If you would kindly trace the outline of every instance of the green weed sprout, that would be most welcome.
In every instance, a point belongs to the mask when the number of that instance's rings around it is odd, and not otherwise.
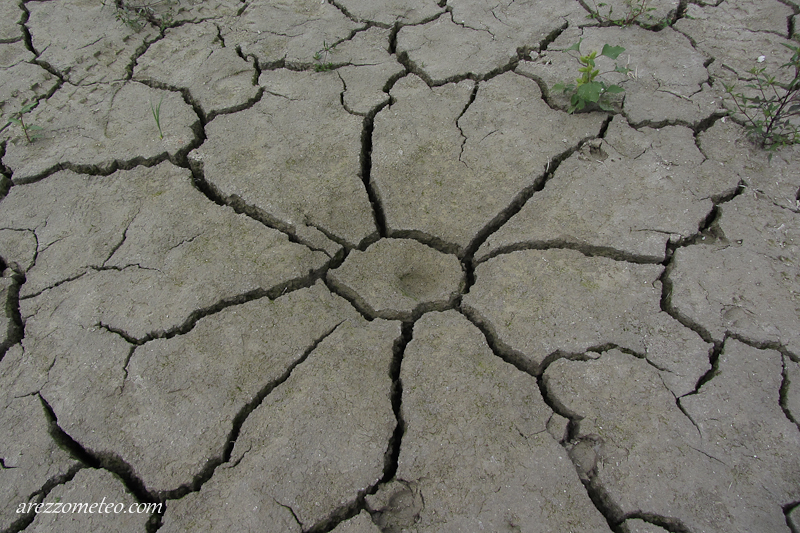
[[[320,72],[328,71],[332,69],[334,65],[330,62],[328,62],[328,58],[335,48],[336,44],[329,45],[326,41],[323,41],[323,49],[317,51],[314,55],[314,60],[319,63],[315,66],[315,71]]]
[[[747,71],[755,77],[754,83],[749,83],[744,87],[755,90],[755,96],[750,96],[734,91],[736,84],[724,85],[725,92],[731,96],[738,110],[745,118],[746,128],[762,148],[773,150],[778,147],[800,142],[800,123],[791,121],[791,117],[800,117],[800,46],[781,43],[793,52],[791,59],[780,67],[789,70],[793,78],[787,83],[779,83],[775,77],[766,75],[766,67],[755,67]]]
[[[131,5],[120,2],[115,3],[116,11],[116,19],[129,27],[137,33],[141,31],[148,23],[152,23],[158,26],[161,31],[173,24],[173,4],[177,4],[177,0],[156,0],[156,1],[139,5]],[[160,4],[164,4],[166,7],[164,14],[158,15],[154,7]]]
[[[581,38],[577,43],[566,49],[566,52],[576,51],[580,54],[576,58],[581,66],[578,70],[581,74],[576,80],[576,84],[567,84],[559,83],[553,86],[553,90],[571,94],[569,113],[582,110],[590,104],[594,104],[604,111],[614,111],[606,99],[606,95],[622,93],[624,89],[618,85],[607,85],[601,81],[596,81],[596,77],[601,73],[595,67],[595,60],[599,54],[596,50],[586,55],[580,55]],[[615,59],[626,49],[620,46],[610,46],[606,43],[599,55]],[[628,73],[630,69],[615,64],[615,72]]]
[[[38,103],[29,103],[29,104],[22,106],[18,112],[14,113],[14,116],[8,120],[7,124],[14,124],[20,126],[28,143],[31,143],[35,140],[42,136],[31,132],[40,131],[44,128],[33,124],[26,123],[23,117],[26,113],[30,112],[36,105]]]
[[[164,140],[163,139],[164,137],[161,125],[160,116],[160,112],[164,97],[163,98],[163,94],[158,104],[155,107],[151,101],[150,103],[151,111],[157,126],[160,135],[160,139]]]
[[[593,1],[596,10],[592,12],[586,17],[598,20],[600,22],[624,27],[634,24],[640,16],[656,9],[648,6],[650,0],[624,0],[627,7],[622,19],[614,19],[612,16],[614,7],[602,2],[599,4]],[[605,7],[609,8],[607,15],[602,15],[600,10]]]

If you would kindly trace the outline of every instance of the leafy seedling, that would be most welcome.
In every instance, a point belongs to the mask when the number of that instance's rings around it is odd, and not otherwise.
[[[17,125],[21,128],[28,143],[31,143],[35,140],[41,137],[41,134],[32,133],[44,129],[39,126],[25,122],[24,115],[31,111],[36,105],[36,103],[31,103],[21,107],[19,111],[15,113],[13,117],[8,120],[7,124],[13,124]]]
[[[173,4],[177,4],[177,0],[156,0],[156,1],[139,5],[127,4],[120,2],[115,2],[116,13],[115,15],[116,19],[129,27],[133,30],[138,33],[149,23],[156,25],[161,31],[173,24]],[[160,4],[166,5],[166,9],[160,9],[164,13],[158,14],[154,8]]]
[[[748,71],[754,78],[754,82],[746,84],[746,88],[753,90],[756,96],[750,96],[740,92],[735,92],[735,84],[724,86],[725,92],[731,96],[738,110],[745,118],[745,124],[748,131],[762,148],[770,150],[790,144],[800,143],[800,123],[792,118],[800,117],[800,46],[781,43],[793,52],[791,59],[780,67],[789,70],[789,74],[793,78],[787,83],[781,83],[773,76],[766,75],[766,67],[754,67]]]
[[[323,48],[314,54],[314,60],[319,63],[314,67],[316,72],[323,72],[331,70],[334,66],[333,63],[327,60],[337,44],[329,44],[325,41],[323,41]]]
[[[617,94],[625,91],[620,85],[607,85],[603,82],[595,80],[600,73],[595,64],[595,60],[598,56],[598,51],[593,51],[586,55],[580,55],[581,38],[577,43],[566,49],[566,52],[577,51],[579,56],[574,56],[581,66],[578,70],[580,75],[576,80],[576,84],[567,84],[559,83],[553,86],[553,90],[571,94],[569,113],[573,113],[595,105],[605,111],[614,111],[607,99],[607,94]],[[612,46],[605,44],[599,55],[615,60],[625,49],[620,46]],[[631,70],[616,64],[614,71],[627,74]]]
[[[164,140],[163,139],[164,137],[161,125],[160,115],[161,107],[164,98],[163,94],[158,104],[155,107],[151,101],[150,103],[151,111],[157,126],[160,135],[160,139]]]
[[[595,19],[604,24],[609,24],[624,27],[634,24],[643,14],[656,10],[648,5],[651,0],[625,0],[626,8],[622,18],[616,20],[613,16],[613,7],[603,2],[599,3],[593,2],[595,6],[595,10],[588,15],[587,18]],[[600,10],[608,6],[608,11],[606,15],[602,14]]]

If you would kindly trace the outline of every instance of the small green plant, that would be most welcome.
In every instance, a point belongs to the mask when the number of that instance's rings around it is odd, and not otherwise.
[[[163,94],[158,104],[154,106],[152,102],[150,102],[151,111],[157,126],[160,135],[160,139],[164,140],[163,139],[164,137],[161,125],[161,118],[160,116],[161,106],[163,102]]]
[[[614,111],[607,99],[607,94],[617,94],[625,91],[620,85],[607,85],[603,82],[595,80],[600,73],[595,66],[595,60],[599,54],[596,50],[586,55],[580,55],[581,39],[575,44],[568,48],[565,52],[578,51],[577,61],[582,65],[578,70],[581,74],[576,80],[576,84],[567,84],[559,83],[553,86],[553,90],[571,94],[570,105],[568,111],[571,113],[596,106],[605,111]],[[615,59],[626,49],[620,46],[610,46],[606,43],[599,55]],[[614,71],[627,74],[631,70],[616,64]]]
[[[28,143],[31,143],[35,140],[41,137],[41,134],[32,133],[44,129],[34,124],[27,123],[24,118],[24,115],[31,111],[35,107],[37,103],[29,103],[29,104],[22,106],[19,111],[15,113],[8,121],[7,124],[15,124],[21,128]]]
[[[335,48],[336,44],[329,45],[326,41],[323,41],[323,48],[314,54],[314,60],[319,63],[314,67],[316,72],[323,72],[331,70],[334,68],[333,63],[328,61],[328,58]]]
[[[600,22],[620,26],[629,26],[635,23],[643,14],[656,10],[648,5],[650,0],[625,0],[626,9],[622,18],[618,19],[613,18],[613,7],[603,2],[599,3],[594,2],[595,10],[586,17],[595,19]],[[600,10],[608,6],[608,13],[604,16]]]
[[[171,25],[173,21],[173,4],[177,3],[177,0],[156,0],[156,1],[139,5],[130,5],[120,1],[116,2],[116,12],[115,16],[117,20],[123,23],[138,33],[149,23],[155,24],[162,31],[167,27]],[[166,7],[163,13],[159,14],[154,8],[163,3]]]
[[[739,112],[744,115],[747,129],[761,147],[771,150],[790,144],[800,143],[800,121],[791,122],[793,117],[800,117],[800,46],[781,43],[793,52],[789,61],[780,67],[788,70],[792,79],[787,83],[781,83],[773,76],[766,75],[766,67],[754,67],[748,71],[754,77],[754,81],[744,86],[753,91],[754,96],[735,91],[735,84],[724,85],[725,92],[731,96]]]

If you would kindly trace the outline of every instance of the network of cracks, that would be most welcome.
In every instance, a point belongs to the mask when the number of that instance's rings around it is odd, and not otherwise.
[[[43,129],[30,143],[14,123],[0,130],[2,292],[6,302],[0,360],[2,532],[105,525],[127,531],[612,531],[617,532],[800,531],[800,310],[798,149],[790,146],[767,153],[753,145],[722,88],[724,83],[746,84],[753,64],[781,77],[800,7],[788,0],[657,1],[626,28],[590,15],[600,7],[575,0],[482,1],[164,2],[136,12],[134,5],[68,1],[4,3],[0,9],[3,116],[34,101],[27,120]],[[622,45],[626,72],[614,72],[614,60],[598,59],[604,78],[625,88],[610,112],[566,113],[570,101],[551,87],[576,75],[575,42],[584,51]],[[20,504],[102,500],[160,504],[156,512],[108,516],[19,513]]]

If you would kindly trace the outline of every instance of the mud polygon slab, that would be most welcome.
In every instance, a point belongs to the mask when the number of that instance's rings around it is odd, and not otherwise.
[[[207,181],[223,198],[249,206],[286,231],[302,236],[309,231],[319,232],[316,228],[345,242],[354,247],[377,232],[368,196],[360,175],[361,132],[363,118],[349,114],[341,105],[342,81],[334,72],[315,73],[278,70],[263,73],[260,82],[266,92],[260,101],[249,109],[230,115],[219,116],[206,127],[208,140],[189,156],[194,164],[201,165]]]
[[[357,516],[341,523],[330,532],[333,533],[381,533],[381,531],[372,521],[369,514],[365,511],[361,511]]]
[[[709,159],[702,165],[702,170],[707,178],[716,175],[726,175],[738,177],[746,188],[744,193],[752,196],[757,199],[766,196],[774,205],[800,212],[798,201],[798,190],[800,186],[795,168],[797,159],[800,154],[800,145],[779,146],[766,152],[757,147],[748,136],[745,129],[726,117],[724,117],[707,130],[697,134],[698,146]]]
[[[624,533],[666,533],[666,530],[656,525],[644,521],[640,519],[630,519],[625,521],[623,527],[628,529],[623,529]]]
[[[113,4],[98,3],[91,0],[60,0],[51,2],[34,2],[27,6],[30,16],[26,24],[30,32],[32,45],[40,54],[38,58],[57,70],[71,83],[85,85],[101,82],[115,82],[128,79],[130,67],[139,48],[157,36],[157,31],[145,25],[138,33],[121,21],[115,20],[116,9]]]
[[[800,353],[800,276],[798,272],[798,257],[800,242],[800,219],[797,213],[774,205],[766,199],[757,200],[750,194],[742,194],[730,202],[720,205],[721,215],[718,225],[724,238],[712,244],[703,244],[677,249],[674,258],[674,267],[668,276],[672,285],[671,304],[679,314],[708,332],[714,339],[721,340],[730,333],[754,342],[784,346],[796,355]]]
[[[447,4],[453,10],[423,25],[403,26],[397,34],[397,52],[407,56],[414,66],[414,70],[433,83],[438,85],[470,74],[479,78],[502,68],[518,57],[518,51],[535,49],[550,35],[565,26],[564,18],[585,14],[579,4],[572,2],[549,2],[538,0],[526,0],[500,4],[488,2],[451,1]]]
[[[46,485],[62,481],[79,467],[79,463],[53,439],[50,433],[50,421],[38,396],[33,395],[17,398],[10,398],[7,377],[7,372],[3,372],[3,395],[0,413],[0,431],[3,437],[0,447],[0,456],[3,466],[0,470],[0,526],[5,531],[10,530],[11,525],[32,517],[33,513],[17,513],[21,504],[36,503],[41,502],[42,492]],[[17,357],[7,355],[0,364],[0,370],[8,371],[11,360],[18,361]]]
[[[405,25],[413,25],[426,22],[441,13],[443,9],[433,0],[342,0],[337,3],[351,16],[363,22],[373,22],[385,27],[392,26],[397,23]]]
[[[401,370],[403,387],[402,416],[406,426],[399,457],[397,477],[415,488],[424,504],[415,524],[396,524],[396,531],[405,526],[420,532],[437,531],[500,531],[512,525],[522,530],[570,531],[578,528],[590,531],[607,531],[606,521],[591,503],[565,451],[546,431],[546,424],[552,413],[542,399],[535,379],[504,362],[492,353],[480,331],[455,311],[427,314],[415,324],[413,338],[406,347]],[[382,520],[391,520],[384,509]]]
[[[509,355],[519,359],[536,374],[549,356],[557,353],[580,354],[587,350],[611,344],[637,353],[658,367],[665,382],[677,396],[692,391],[696,382],[709,368],[708,357],[709,344],[660,309],[662,267],[658,265],[643,265],[597,257],[587,257],[573,250],[527,250],[501,255],[478,266],[475,271],[475,284],[463,299],[462,306],[469,316],[485,326]]]
[[[789,73],[779,67],[788,62],[792,53],[780,43],[791,44],[784,33],[793,12],[792,8],[776,0],[744,0],[733,3],[724,2],[709,6],[687,5],[686,15],[675,23],[675,29],[688,36],[695,44],[696,48],[715,60],[708,68],[717,81],[731,83],[741,79],[736,90],[743,89],[748,80],[752,79],[749,71],[753,68],[765,68],[765,76],[775,76],[781,82]],[[757,61],[763,55],[764,61]]]
[[[395,102],[375,116],[371,179],[383,206],[389,236],[411,236],[438,243],[439,247],[460,255],[479,232],[524,191],[532,187],[548,167],[548,162],[571,149],[581,141],[598,133],[605,115],[597,114],[574,116],[551,110],[541,99],[541,94],[535,82],[512,73],[506,73],[479,84],[474,101],[470,103],[474,83],[469,80],[430,89],[418,76],[410,75],[397,82],[390,92]]]
[[[390,38],[389,30],[373,27],[367,30],[359,32],[350,39],[337,45],[327,60],[336,66],[343,64],[335,70],[343,81],[345,88],[343,99],[344,106],[349,112],[366,115],[389,101],[389,95],[385,90],[391,80],[405,73],[405,69],[388,50]]]
[[[264,524],[270,524],[269,532],[306,530],[331,516],[336,510],[352,503],[358,496],[377,483],[383,474],[384,456],[396,422],[391,408],[389,368],[393,357],[393,345],[400,336],[399,323],[378,319],[368,323],[360,319],[346,322],[319,343],[306,360],[295,368],[287,380],[274,389],[248,417],[242,427],[229,462],[220,466],[200,490],[172,503],[165,514],[163,532],[185,531],[194,524],[203,523],[206,531],[216,532],[243,529],[263,530]]]
[[[81,295],[60,285],[33,306],[37,307],[66,298],[88,313],[86,325],[96,325],[92,318],[139,338],[154,330],[168,330],[181,324],[192,312],[255,290],[267,290],[308,275],[310,271],[321,267],[327,258],[324,254],[290,242],[286,236],[228,208],[211,204],[192,184],[189,171],[164,163],[152,168],[140,167],[130,171],[119,171],[109,176],[87,176],[65,171],[39,182],[15,187],[0,205],[0,220],[3,226],[33,232],[37,236],[38,250],[35,265],[27,271],[20,297],[27,298],[67,280],[73,280],[89,292]],[[29,205],[38,205],[41,209],[31,210]]]
[[[0,43],[4,43],[18,41],[22,41],[22,32],[19,23],[23,17],[23,12],[16,1],[12,0],[2,0],[0,3]]]
[[[633,512],[654,516],[676,529],[711,532],[788,531],[781,507],[788,492],[770,493],[772,487],[795,477],[793,491],[797,493],[796,463],[786,472],[779,471],[779,463],[770,460],[772,454],[768,451],[774,423],[782,427],[781,419],[764,419],[762,429],[770,431],[767,440],[749,442],[757,447],[730,454],[723,454],[701,433],[706,422],[725,427],[732,436],[755,428],[748,425],[750,402],[771,389],[775,382],[774,367],[763,372],[774,376],[768,382],[748,379],[744,387],[732,386],[724,387],[731,404],[721,416],[719,410],[725,403],[708,402],[690,413],[691,419],[680,410],[674,397],[664,386],[656,370],[645,361],[612,349],[593,361],[557,360],[545,370],[544,384],[553,401],[579,423],[575,439],[588,445],[583,448],[591,457],[583,474],[589,482],[602,489],[621,515]],[[777,453],[784,454],[797,447],[797,436],[790,436]],[[749,451],[758,456],[767,451],[766,461],[751,457],[746,461],[739,456]],[[760,480],[769,474],[779,478],[773,484],[762,487]],[[741,417],[728,414],[739,407],[745,409]],[[682,404],[695,395],[681,399]]]
[[[602,3],[588,4],[591,12],[599,16],[596,18],[602,22],[612,21],[616,24],[624,25],[623,23],[631,19],[638,24],[645,26],[655,26],[676,14],[680,4],[679,0],[649,0],[645,2],[633,2],[626,0],[606,0]]]
[[[697,171],[706,158],[696,147],[692,130],[681,126],[671,126],[655,130],[647,127],[637,131],[629,127],[625,119],[614,117],[603,140],[589,143],[562,163],[541,192],[537,192],[510,220],[484,242],[475,255],[480,261],[500,251],[523,247],[562,244],[588,249],[596,249],[641,261],[660,262],[664,260],[668,242],[676,242],[696,234],[713,207],[712,196],[735,190],[741,178],[737,175],[717,171]]]
[[[326,263],[327,256],[288,241],[286,236],[228,208],[212,204],[192,186],[189,172],[166,163],[156,167],[117,172],[109,177],[88,177],[71,174],[16,188],[22,191],[34,189],[45,196],[30,195],[42,205],[57,203],[59,198],[47,195],[48,190],[83,190],[85,195],[72,196],[77,204],[66,202],[46,212],[55,214],[50,226],[62,216],[74,216],[76,221],[68,236],[50,232],[47,222],[52,215],[34,216],[29,229],[42,232],[40,253],[51,248],[53,253],[39,256],[35,267],[28,271],[28,278],[35,281],[33,289],[23,285],[22,313],[26,320],[37,314],[54,328],[62,318],[89,328],[101,324],[136,338],[172,330],[184,324],[193,313],[253,293],[280,290],[306,277]],[[109,201],[120,201],[115,196],[121,189],[131,208],[122,218],[98,206]],[[76,245],[83,235],[92,236],[94,228],[107,221],[114,223],[101,238],[90,239],[91,246]],[[8,217],[25,211],[22,204],[18,210],[1,210]],[[64,262],[71,266],[70,271],[58,271]],[[51,316],[53,310],[68,302],[61,312]],[[20,217],[17,222],[23,227],[27,221]]]
[[[194,128],[199,121],[192,108],[185,103],[180,94],[151,88],[138,83],[128,82],[83,86],[65,85],[46,101],[42,100],[36,108],[27,115],[29,123],[41,126],[40,138],[29,144],[19,131],[7,145],[3,162],[12,170],[14,183],[23,183],[62,168],[88,168],[92,172],[109,173],[120,167],[128,167],[148,161],[155,162],[187,150],[195,138]],[[160,121],[164,137],[160,139],[157,125],[152,114],[151,105],[160,105]]]
[[[357,314],[343,299],[331,295],[320,283],[313,288],[297,291],[272,301],[265,298],[229,308],[200,320],[188,334],[152,341],[131,351],[124,363],[124,372],[119,372],[119,361],[107,362],[87,359],[83,353],[76,352],[60,355],[53,367],[54,376],[41,391],[55,410],[62,427],[85,447],[99,454],[112,454],[125,462],[151,492],[164,493],[189,485],[211,465],[223,459],[236,417],[270,388],[341,322]],[[95,382],[95,374],[106,374],[107,380]],[[81,412],[80,406],[92,405],[91,412]],[[94,384],[88,391],[81,384]]]
[[[736,513],[738,522],[748,525],[751,531],[759,527],[776,531],[786,530],[785,521],[781,508],[785,503],[800,499],[800,465],[797,460],[797,451],[800,447],[800,429],[785,417],[780,405],[783,376],[783,363],[781,354],[773,350],[760,350],[728,338],[719,357],[716,374],[695,394],[682,399],[681,404],[692,419],[696,421],[704,443],[704,449],[709,455],[722,459],[736,476],[732,492],[744,495],[750,492],[753,496],[741,498],[748,503]]]
[[[38,65],[29,62],[36,57],[26,48],[24,42],[20,41],[0,45],[0,114],[3,118],[2,126],[6,126],[7,119],[19,111],[25,104],[33,104],[39,99],[51,93],[59,83],[58,79],[49,72]],[[18,125],[8,125],[0,135],[3,139],[18,135]]]
[[[368,309],[368,313],[388,319],[409,320],[415,315],[428,310],[441,309],[452,304],[464,283],[464,277],[459,260],[454,256],[441,253],[413,239],[381,239],[364,252],[356,251],[351,252],[341,267],[328,273],[328,280],[362,308]]]
[[[547,50],[529,61],[522,61],[515,71],[540,80],[548,87],[551,102],[565,109],[569,106],[570,95],[555,92],[552,88],[556,83],[566,83],[575,77],[579,64],[575,51],[566,51],[580,39],[580,50],[583,55],[595,50],[599,56],[596,60],[597,69],[602,73],[598,78],[608,85],[617,84],[624,89],[624,100],[610,100],[622,106],[623,112],[630,122],[637,125],[673,123],[696,124],[723,108],[721,99],[705,86],[710,76],[705,66],[708,58],[693,47],[689,39],[669,27],[657,32],[648,31],[636,26],[623,28],[591,27],[565,32],[549,45]],[[621,46],[626,50],[615,60],[599,55],[606,43],[610,46]],[[616,66],[630,68],[629,75],[614,72]],[[663,50],[671,50],[666,56]]]
[[[188,90],[195,102],[201,107],[207,119],[213,118],[216,114],[241,108],[255,99],[260,90],[255,83],[256,72],[254,66],[239,57],[233,48],[223,46],[218,39],[218,27],[211,23],[185,25],[167,30],[164,38],[150,46],[145,54],[138,58],[134,73],[134,79],[147,82],[156,86],[164,86]]]
[[[41,533],[56,531],[67,533],[76,533],[101,530],[112,533],[145,532],[145,528],[154,511],[147,512],[149,506],[137,501],[117,477],[108,471],[86,468],[81,470],[68,482],[53,489],[43,501],[51,513],[39,513],[26,531]],[[92,509],[91,505],[103,503]]]
[[[35,232],[28,230],[0,229],[0,257],[6,265],[6,266],[19,273],[25,273],[34,263],[37,251],[37,242]]]
[[[364,24],[357,24],[349,19],[331,3],[314,0],[283,0],[278,1],[260,0],[248,4],[239,16],[220,25],[220,33],[228,47],[240,49],[245,56],[255,56],[262,66],[285,64],[311,65],[314,60],[314,55],[326,45],[333,45],[349,38],[355,30],[363,28]]]

